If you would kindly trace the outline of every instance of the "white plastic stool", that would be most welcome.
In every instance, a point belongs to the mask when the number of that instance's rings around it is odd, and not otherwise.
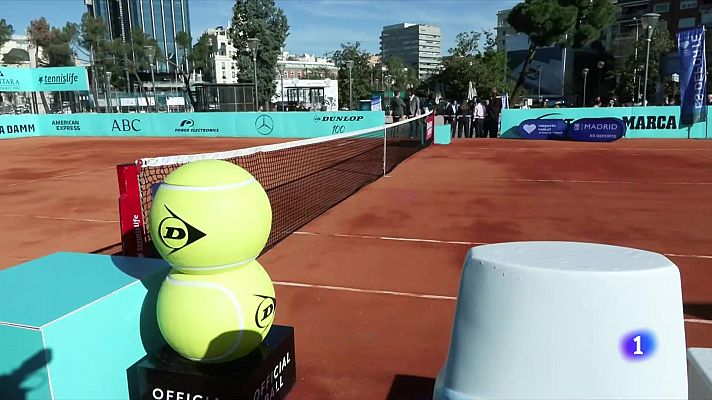
[[[448,358],[436,381],[434,398],[440,400],[498,398],[507,399],[687,399],[686,353],[680,278],[678,268],[663,255],[646,251],[606,245],[568,242],[519,242],[481,246],[469,250],[464,265]]]
[[[687,350],[688,360],[688,366],[689,396],[690,400],[712,400],[712,348],[690,348]]]

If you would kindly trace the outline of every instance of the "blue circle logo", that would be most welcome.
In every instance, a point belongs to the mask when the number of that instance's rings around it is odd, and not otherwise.
[[[628,333],[621,338],[620,345],[620,352],[625,359],[629,361],[641,361],[650,358],[655,354],[657,347],[657,340],[654,334],[651,330],[643,329]]]

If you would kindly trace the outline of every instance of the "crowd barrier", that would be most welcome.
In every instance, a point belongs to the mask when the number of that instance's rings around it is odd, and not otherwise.
[[[507,109],[502,111],[501,130],[503,137],[516,137],[519,124],[524,120],[533,119],[562,119],[568,122],[584,118],[604,118],[609,117],[622,119],[627,129],[625,138],[690,138],[699,139],[712,138],[712,134],[709,130],[707,122],[696,123],[692,126],[679,126],[680,106],[668,106],[666,107],[616,107],[586,108],[549,108],[527,109]]]
[[[319,137],[383,126],[386,115],[381,111],[365,111],[363,112],[268,112],[156,113],[62,114],[38,114],[6,115],[0,116],[0,139],[47,136],[85,137],[89,136],[100,137],[253,137],[306,138]]]

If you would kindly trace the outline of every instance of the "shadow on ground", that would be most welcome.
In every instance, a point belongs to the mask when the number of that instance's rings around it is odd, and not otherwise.
[[[391,386],[387,399],[388,400],[432,400],[434,387],[436,379],[423,377],[406,375],[396,375]]]

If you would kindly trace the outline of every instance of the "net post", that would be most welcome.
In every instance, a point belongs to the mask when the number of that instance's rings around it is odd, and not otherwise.
[[[139,166],[135,164],[124,164],[122,165],[117,165],[117,172],[119,187],[119,215],[122,247],[124,256],[128,256],[143,257],[145,245],[144,225],[138,176],[139,172]]]
[[[383,141],[383,176],[386,176],[387,172],[387,163],[386,159],[387,155],[387,125],[384,124],[383,135],[384,140]]]

